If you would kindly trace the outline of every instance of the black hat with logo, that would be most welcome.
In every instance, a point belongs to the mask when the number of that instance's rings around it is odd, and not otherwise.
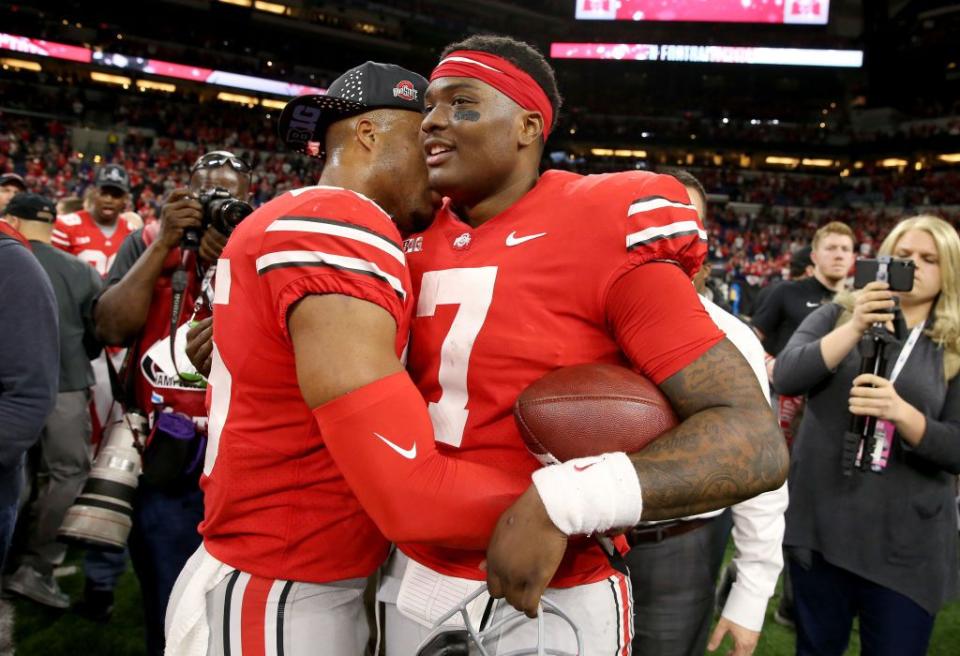
[[[28,192],[20,192],[13,196],[6,206],[4,213],[22,220],[37,221],[48,223],[53,223],[56,219],[56,207],[53,201],[39,194]]]
[[[369,61],[348,71],[333,81],[325,94],[299,96],[290,101],[281,112],[278,129],[279,136],[289,149],[314,156],[322,156],[326,131],[332,123],[376,109],[386,108],[408,110],[421,113],[424,107],[424,95],[429,82],[424,77],[399,66]]]

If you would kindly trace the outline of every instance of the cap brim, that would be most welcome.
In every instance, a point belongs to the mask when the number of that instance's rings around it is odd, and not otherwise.
[[[116,189],[124,193],[130,193],[129,187],[122,186],[115,183],[109,182],[95,184],[98,189],[107,188],[111,188]]]
[[[333,123],[374,109],[358,102],[325,95],[305,95],[293,99],[283,108],[278,124],[278,136],[288,149],[315,157],[321,157],[323,153],[324,141],[327,128]]]

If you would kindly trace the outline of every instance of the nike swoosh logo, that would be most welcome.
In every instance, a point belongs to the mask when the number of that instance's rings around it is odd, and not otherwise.
[[[584,466],[576,465],[574,465],[574,469],[578,472],[582,472],[590,468],[596,464],[597,463],[591,463]]]
[[[506,237],[506,244],[509,248],[547,235],[547,233],[538,233],[517,238],[515,230]]]
[[[816,303],[806,302],[806,306],[809,308],[815,308],[820,306],[820,303]]]
[[[401,456],[407,459],[415,459],[417,452],[416,443],[413,444],[412,448],[408,449],[404,449],[378,433],[374,432],[373,434],[381,440]]]

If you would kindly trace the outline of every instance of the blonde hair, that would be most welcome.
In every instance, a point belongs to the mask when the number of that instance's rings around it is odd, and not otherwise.
[[[824,225],[817,230],[811,242],[811,247],[815,250],[818,246],[821,240],[830,234],[836,234],[849,237],[855,245],[856,240],[853,230],[847,225],[838,221],[834,221]]]
[[[918,215],[900,221],[883,241],[878,251],[878,255],[891,255],[900,239],[910,230],[923,230],[931,236],[935,243],[939,257],[941,289],[934,308],[935,324],[926,332],[931,339],[946,350],[960,355],[960,273],[960,239],[955,228],[941,218],[931,215]]]
[[[944,349],[944,372],[948,382],[960,372],[960,278],[960,238],[955,228],[946,221],[933,215],[918,215],[900,221],[883,241],[878,250],[878,255],[892,255],[900,239],[910,230],[923,230],[931,236],[935,243],[939,257],[941,289],[934,307],[935,323],[924,332],[933,341]],[[837,325],[843,323],[851,317],[855,297],[853,293],[845,292],[838,295],[835,299],[845,310]]]

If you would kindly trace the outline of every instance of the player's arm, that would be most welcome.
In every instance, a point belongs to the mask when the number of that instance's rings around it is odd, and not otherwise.
[[[200,227],[202,209],[198,202],[188,197],[188,189],[173,191],[162,210],[160,234],[144,251],[142,244],[135,244],[134,240],[142,239],[139,232],[129,236],[122,246],[108,276],[107,287],[98,299],[94,312],[98,335],[105,343],[115,345],[126,344],[142,331],[150,308],[154,287],[163,270],[164,264],[171,250],[179,244],[185,227]]]
[[[289,314],[288,327],[295,353],[298,381],[305,401],[312,408],[328,449],[360,502],[387,538],[395,542],[432,542],[451,547],[485,549],[499,514],[523,491],[525,484],[495,468],[448,457],[437,451],[427,406],[395,353],[396,322],[388,311],[372,302],[342,294],[309,295],[298,302]]]
[[[57,248],[66,252],[73,254],[72,228],[65,223],[63,217],[58,217],[51,232],[51,244]]]

